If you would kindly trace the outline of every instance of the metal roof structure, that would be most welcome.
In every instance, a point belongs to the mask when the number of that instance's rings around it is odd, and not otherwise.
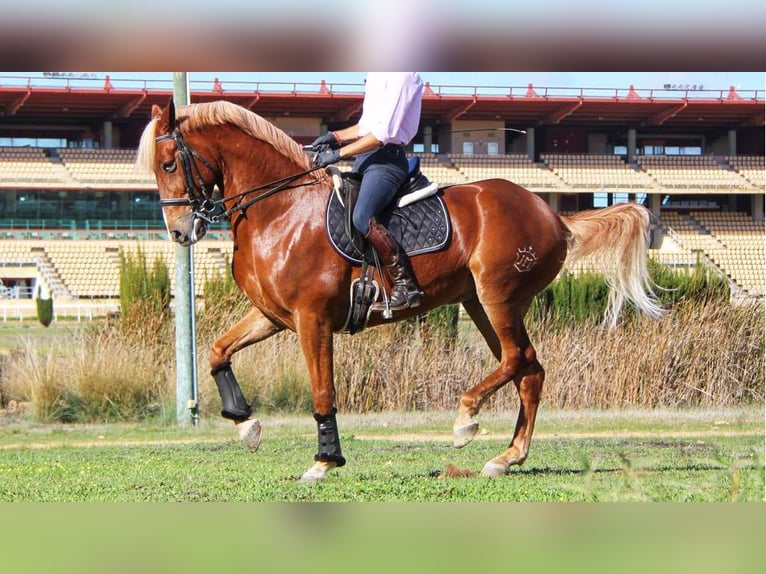
[[[447,124],[456,120],[501,120],[518,127],[558,125],[580,125],[614,127],[668,126],[674,129],[764,127],[765,94],[763,90],[736,91],[733,87],[727,90],[660,90],[589,88],[451,86],[427,86],[422,104],[422,121],[432,125]],[[28,78],[27,83],[0,77],[0,126],[68,125],[74,123],[97,123],[106,121],[143,122],[148,120],[152,105],[165,105],[173,94],[171,81],[112,81],[108,77],[87,82],[81,80]],[[245,107],[263,116],[319,117],[327,124],[352,122],[360,116],[363,97],[363,85],[315,83],[298,84],[241,82],[224,85],[217,81],[193,84],[190,88],[191,102],[203,102],[224,99]]]

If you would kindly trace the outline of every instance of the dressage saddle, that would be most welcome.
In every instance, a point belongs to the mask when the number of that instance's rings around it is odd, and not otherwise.
[[[448,244],[450,237],[450,221],[438,184],[430,181],[421,171],[418,157],[409,158],[409,172],[408,177],[387,209],[379,215],[379,220],[396,240],[403,251],[409,256],[432,252],[442,249]],[[355,230],[352,220],[353,209],[358,195],[361,175],[354,172],[341,172],[336,166],[327,168],[333,179],[334,189],[328,201],[326,227],[330,243],[338,253],[353,264],[362,266],[361,276],[351,285],[351,303],[348,317],[344,331],[354,333],[364,328],[369,318],[372,304],[376,302],[380,290],[373,278],[372,270],[375,266],[374,252],[361,235]],[[384,311],[384,317],[390,318],[390,311]]]

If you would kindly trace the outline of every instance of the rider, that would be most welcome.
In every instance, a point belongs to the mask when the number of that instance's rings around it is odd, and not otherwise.
[[[423,84],[418,72],[369,72],[366,78],[362,114],[357,124],[337,131],[329,131],[315,140],[311,145],[320,150],[314,159],[315,166],[324,167],[355,155],[353,170],[362,175],[358,198],[353,215],[353,225],[373,247],[391,276],[393,286],[389,304],[392,311],[418,306],[423,294],[416,285],[408,259],[388,230],[376,218],[393,199],[398,189],[408,176],[408,168],[405,147],[417,133],[420,118]]]

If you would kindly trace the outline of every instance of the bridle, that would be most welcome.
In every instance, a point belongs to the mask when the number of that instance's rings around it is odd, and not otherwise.
[[[159,198],[160,207],[181,206],[191,206],[194,216],[210,222],[208,218],[212,216],[217,206],[215,201],[211,199],[212,191],[203,177],[196,160],[220,179],[213,166],[194,150],[186,144],[179,130],[175,129],[172,133],[159,136],[154,139],[156,143],[172,139],[176,141],[177,150],[176,154],[181,165],[184,181],[186,197],[182,198],[171,198],[165,199]]]
[[[183,175],[186,197],[159,199],[160,207],[190,206],[194,217],[202,220],[209,224],[213,224],[228,218],[234,213],[245,210],[252,205],[280,191],[312,184],[316,181],[302,183],[291,185],[294,181],[321,168],[314,167],[296,174],[251,188],[229,197],[216,200],[211,197],[213,190],[204,179],[197,162],[216,176],[216,183],[220,181],[222,175],[197,152],[185,143],[178,127],[169,134],[160,135],[155,138],[156,143],[172,139],[176,142],[177,150],[176,154],[180,162]],[[226,209],[226,202],[237,200],[264,189],[268,190],[254,198]]]

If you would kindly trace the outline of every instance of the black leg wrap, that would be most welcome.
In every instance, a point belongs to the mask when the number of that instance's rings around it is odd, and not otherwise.
[[[314,417],[318,425],[318,432],[319,452],[315,457],[315,461],[334,462],[340,467],[345,465],[346,461],[342,455],[341,450],[335,415],[338,410],[334,409],[329,415],[320,415],[315,412]]]
[[[225,418],[237,421],[247,420],[252,413],[252,410],[243,395],[231,368],[231,363],[227,362],[212,370],[211,374],[214,378],[221,398],[222,404],[221,416]]]

